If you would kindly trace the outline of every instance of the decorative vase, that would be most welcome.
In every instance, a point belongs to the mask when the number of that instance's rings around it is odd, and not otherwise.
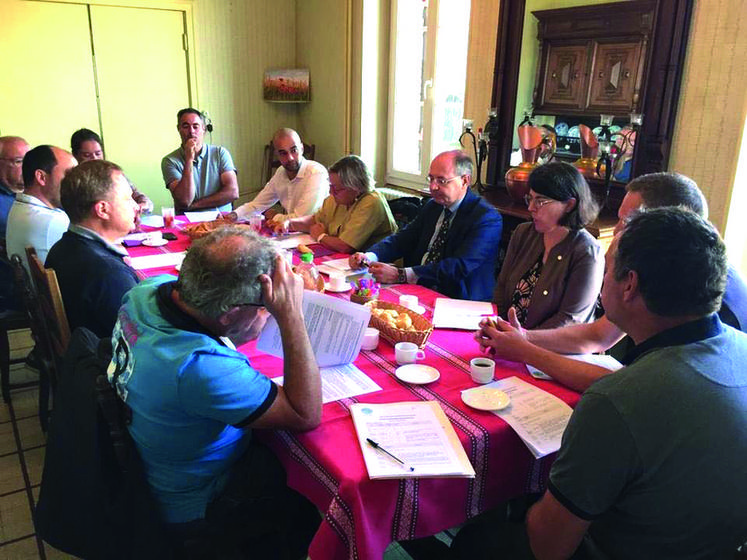
[[[525,195],[529,193],[528,180],[529,176],[534,169],[541,164],[539,160],[542,158],[549,162],[555,151],[555,134],[546,128],[529,125],[522,125],[517,128],[522,158],[522,163],[515,167],[511,168],[506,172],[505,181],[507,190],[512,199],[518,202],[523,202]]]
[[[579,123],[578,127],[580,136],[581,158],[572,163],[586,179],[599,179],[600,177],[597,173],[598,156],[599,148],[599,142],[592,129],[585,125]]]

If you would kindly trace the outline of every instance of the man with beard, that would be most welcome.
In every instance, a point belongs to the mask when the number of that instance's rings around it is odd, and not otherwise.
[[[269,209],[265,215],[274,222],[280,222],[313,214],[320,209],[324,200],[329,195],[329,183],[327,171],[322,164],[303,158],[303,144],[297,132],[289,128],[281,128],[274,134],[272,144],[281,165],[271,179],[252,201],[236,209],[237,217],[242,218],[252,213],[263,212],[279,201],[283,208],[282,214]]]
[[[177,213],[182,213],[186,210],[194,210],[218,208],[221,212],[231,212],[231,204],[238,196],[239,192],[236,169],[228,150],[224,147],[204,144],[204,135],[206,130],[205,117],[200,111],[192,108],[184,108],[177,113],[178,122],[177,126],[182,142],[181,147],[164,157],[161,164],[163,177],[167,188],[171,191]]]

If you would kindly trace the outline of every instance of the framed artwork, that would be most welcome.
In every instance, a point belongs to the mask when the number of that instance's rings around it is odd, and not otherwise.
[[[308,69],[276,69],[265,71],[263,83],[263,98],[267,101],[279,103],[306,103],[310,101],[310,82]]]

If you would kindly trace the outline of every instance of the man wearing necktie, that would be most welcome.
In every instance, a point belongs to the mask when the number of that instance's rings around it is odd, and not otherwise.
[[[493,207],[469,189],[473,167],[470,158],[461,150],[440,153],[431,163],[427,179],[432,199],[425,204],[415,219],[403,229],[371,247],[368,253],[356,253],[350,257],[350,266],[357,269],[363,262],[368,261],[370,271],[380,283],[416,283],[433,289],[453,298],[479,300],[490,300],[495,280],[495,269],[502,229],[502,217]],[[400,258],[405,262],[403,268],[388,264]]]

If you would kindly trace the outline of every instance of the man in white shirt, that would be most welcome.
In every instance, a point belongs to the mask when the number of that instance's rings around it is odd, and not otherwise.
[[[289,128],[281,128],[274,134],[272,143],[281,165],[271,179],[252,201],[241,206],[235,210],[237,217],[243,218],[253,213],[263,212],[279,201],[285,213],[268,212],[267,217],[273,221],[282,223],[286,220],[313,214],[318,210],[329,193],[328,172],[322,164],[303,158],[303,144],[297,132]]]
[[[75,158],[68,152],[57,147],[41,145],[27,152],[23,160],[22,171],[25,188],[24,192],[17,195],[8,217],[7,240],[7,255],[20,254],[28,270],[25,254],[25,247],[34,247],[41,262],[45,262],[48,251],[62,236],[69,226],[69,219],[66,213],[61,209],[60,188],[61,181],[67,171],[77,165]]]

